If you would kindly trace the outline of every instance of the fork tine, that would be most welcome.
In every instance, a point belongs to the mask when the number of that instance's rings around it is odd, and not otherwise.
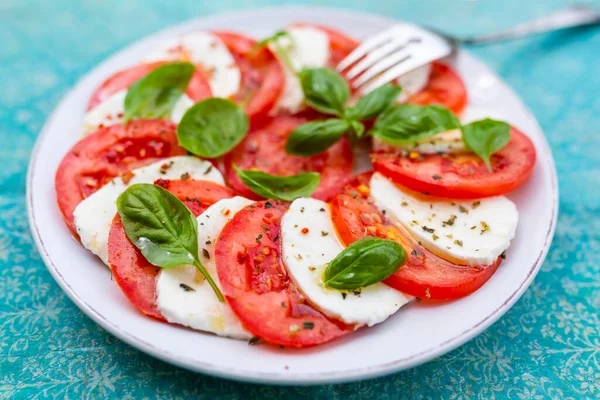
[[[349,70],[345,77],[348,79],[352,79],[354,78],[364,71],[373,66],[377,63],[384,60],[386,56],[388,56],[394,52],[401,49],[406,46],[407,42],[403,41],[396,41],[392,39],[370,53],[368,54],[353,67]]]
[[[431,61],[423,58],[418,58],[413,55],[405,61],[399,63],[391,68],[373,80],[369,82],[361,88],[361,93],[366,94],[377,88],[390,82],[404,74],[413,70]]]
[[[389,40],[394,29],[392,28],[381,32],[372,37],[366,41],[362,43],[343,60],[342,60],[335,69],[339,72],[341,72],[357,61],[373,49],[377,48],[382,44]]]
[[[400,63],[409,59],[410,57],[410,53],[408,49],[403,49],[399,51],[382,60],[368,69],[355,80],[351,84],[353,88],[357,88],[361,86],[369,81],[379,74]]]

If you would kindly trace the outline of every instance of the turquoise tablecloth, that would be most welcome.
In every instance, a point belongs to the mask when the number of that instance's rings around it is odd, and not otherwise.
[[[25,205],[25,177],[29,154],[46,117],[75,82],[101,60],[137,38],[183,20],[215,12],[271,3],[267,1],[223,0],[208,2],[193,0],[171,2],[156,0],[1,0],[0,5],[0,321],[0,398],[84,397],[147,398],[285,398],[294,397],[359,399],[368,397],[397,398],[489,399],[599,398],[600,392],[600,194],[600,29],[550,35],[474,50],[513,86],[535,113],[549,139],[558,168],[561,193],[559,225],[550,253],[533,285],[507,314],[483,334],[453,352],[418,368],[375,380],[351,384],[301,388],[281,388],[236,383],[187,372],[151,358],[112,337],[87,318],[59,289],[42,263],[29,234]],[[488,32],[543,14],[569,3],[561,0],[399,1],[332,0],[325,3],[376,12],[438,27],[455,33]]]

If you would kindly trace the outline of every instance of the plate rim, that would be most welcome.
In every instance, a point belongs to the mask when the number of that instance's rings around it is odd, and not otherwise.
[[[518,101],[518,105],[532,117],[532,122],[542,134],[542,153],[550,155],[542,160],[538,157],[537,162],[545,162],[550,172],[550,181],[553,197],[550,223],[547,230],[543,248],[523,280],[512,294],[496,309],[476,324],[457,335],[432,348],[404,358],[374,366],[335,372],[314,374],[306,373],[268,373],[258,372],[248,369],[229,369],[192,358],[179,357],[164,349],[147,342],[124,330],[78,296],[66,281],[47,251],[37,225],[33,197],[33,179],[38,154],[49,133],[49,128],[56,117],[57,112],[86,80],[93,76],[94,72],[113,59],[118,58],[142,42],[201,21],[206,21],[212,18],[234,18],[251,14],[259,15],[266,12],[316,11],[353,16],[367,16],[396,21],[400,20],[361,10],[352,10],[343,8],[310,5],[281,5],[253,8],[248,7],[232,11],[213,13],[182,21],[141,37],[128,44],[99,63],[81,77],[77,81],[60,100],[46,120],[37,138],[28,163],[26,182],[26,199],[28,219],[33,238],[39,254],[54,280],[76,306],[96,323],[120,340],[153,357],[173,365],[211,376],[252,383],[283,385],[310,385],[338,383],[376,378],[418,366],[432,360],[457,348],[481,333],[495,322],[509,310],[531,284],[547,255],[556,229],[559,204],[559,190],[557,173],[551,149],[545,135],[534,114],[511,87],[492,68],[463,48],[459,50],[470,58],[486,66],[489,71]]]

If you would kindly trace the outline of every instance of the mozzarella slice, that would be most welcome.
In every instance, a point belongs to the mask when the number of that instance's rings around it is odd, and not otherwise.
[[[87,135],[95,132],[100,128],[123,122],[124,118],[124,104],[127,93],[127,88],[115,93],[106,100],[92,109],[84,115],[83,128],[83,135]],[[174,123],[178,124],[185,113],[194,103],[187,95],[183,94],[174,105],[170,118]]]
[[[373,139],[373,147],[375,151],[396,152],[414,152],[424,154],[453,153],[461,153],[470,151],[465,146],[462,138],[462,134],[460,128],[440,133],[432,137],[407,145],[397,145],[388,143],[375,137]],[[478,120],[489,118],[500,120],[504,120],[502,116],[495,111],[478,107],[468,106],[460,119],[462,124],[465,125]]]
[[[456,201],[427,198],[419,198],[402,190],[380,174],[374,173],[370,182],[371,195],[377,207],[389,218],[404,229],[423,246],[441,257],[457,264],[478,265],[492,264],[509,246],[514,237],[518,221],[518,212],[514,203],[504,196],[466,201]]]
[[[319,29],[312,27],[292,27],[286,31],[288,35],[283,36],[277,39],[274,44],[270,44],[270,47],[279,58],[283,67],[285,82],[283,90],[278,100],[275,110],[293,113],[300,111],[303,107],[304,97],[301,85],[296,73],[305,68],[314,68],[327,66],[330,58],[330,47],[329,38],[327,34]],[[289,61],[292,65],[287,65]],[[283,51],[285,55],[281,54]]]
[[[395,82],[403,89],[396,101],[403,103],[407,101],[409,97],[424,89],[428,85],[431,68],[431,64],[427,64],[407,73],[398,78]]]
[[[131,185],[139,183],[153,183],[158,179],[181,179],[181,174],[188,173],[190,179],[210,181],[220,184],[224,184],[223,178],[216,168],[210,168],[212,164],[199,158],[187,156],[178,156],[165,159],[132,171],[133,176],[126,184],[121,177],[115,178],[81,202],[74,211],[74,220],[82,245],[100,258],[108,266],[108,239],[110,227],[113,219],[117,212],[116,201],[119,195],[125,191]]]
[[[209,82],[213,96],[226,98],[235,95],[239,90],[241,83],[241,72],[232,54],[220,38],[207,32],[195,32],[184,36],[163,42],[152,52],[147,56],[146,61],[186,61],[194,64],[203,70]]]
[[[248,339],[253,336],[245,330],[226,302],[220,302],[209,284],[195,267],[191,265],[183,265],[175,267],[161,269],[156,282],[157,306],[162,315],[170,322],[180,324],[195,329],[214,333],[218,335],[242,339]],[[230,199],[223,199],[209,207],[206,211],[197,218],[199,224],[198,229],[199,255],[202,264],[220,289],[215,262],[214,247],[220,233],[226,223],[230,221],[237,212],[253,202],[242,197],[235,197]]]
[[[332,222],[328,204],[320,200],[309,198],[299,198],[293,202],[281,221],[282,251],[283,258],[290,276],[298,288],[306,297],[308,301],[328,316],[344,321],[345,323],[371,326],[382,322],[409,301],[408,297],[381,282],[361,289],[357,294],[351,292],[347,293],[325,287],[322,281],[323,272],[329,262],[335,258],[344,248],[338,238]]]

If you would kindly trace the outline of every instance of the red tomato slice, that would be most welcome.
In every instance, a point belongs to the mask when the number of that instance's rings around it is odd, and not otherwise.
[[[103,83],[93,94],[88,104],[88,110],[92,109],[109,98],[110,96],[119,91],[127,88],[159,66],[166,64],[168,62],[153,62],[151,63],[142,63],[118,72],[114,74],[106,80]],[[212,94],[209,83],[201,70],[196,69],[185,93],[195,102],[199,101],[212,96]]]
[[[491,157],[493,172],[489,172],[481,159],[472,153],[437,155],[421,155],[414,159],[407,156],[381,152],[375,152],[371,156],[375,170],[380,172],[391,180],[412,190],[434,196],[458,199],[467,199],[488,197],[506,194],[520,187],[529,177],[532,173],[536,158],[536,153],[534,145],[528,137],[513,127],[509,143]]]
[[[450,67],[439,62],[433,62],[431,72],[427,86],[419,92],[415,94],[408,99],[408,103],[420,105],[438,104],[450,109],[457,114],[461,114],[467,104],[467,93],[466,88],[462,80],[456,72]]]
[[[233,311],[247,329],[255,335],[269,342],[290,347],[308,347],[327,342],[354,330],[354,327],[330,320],[315,309],[300,295],[296,287],[291,281],[281,260],[280,249],[280,221],[287,208],[287,203],[274,201],[255,203],[238,212],[222,231],[215,248],[215,258],[217,271],[223,292]]]
[[[165,320],[157,308],[156,303],[156,278],[161,269],[149,263],[142,254],[129,240],[125,232],[120,216],[117,214],[113,220],[109,234],[109,240],[108,244],[109,254],[109,263],[114,279],[130,302],[143,313],[160,320]]]
[[[239,178],[233,168],[234,163],[242,170],[249,169],[256,169],[270,174],[284,176],[294,175],[304,172],[320,172],[321,180],[317,190],[312,194],[315,198],[326,200],[338,192],[345,184],[352,172],[353,155],[348,141],[344,138],[326,151],[318,155],[310,157],[301,157],[289,155],[285,152],[285,144],[290,133],[297,126],[310,120],[306,115],[297,116],[280,116],[270,119],[266,124],[252,130],[236,148],[225,156],[224,160],[226,180],[229,185],[244,196],[254,199],[260,199],[260,197],[249,190]]]
[[[330,67],[335,67],[361,43],[353,39],[334,29],[323,26],[317,25],[315,26],[328,34],[329,38],[331,51],[330,62]]]
[[[74,235],[78,237],[73,220],[73,211],[80,202],[115,177],[125,174],[138,167],[149,164],[162,158],[187,154],[187,151],[177,145],[176,128],[173,123],[162,120],[138,120],[125,125],[118,124],[101,129],[77,142],[63,158],[57,170],[55,178],[55,185],[58,205],[66,223]]]
[[[222,40],[234,57],[242,75],[242,87],[234,97],[234,101],[245,105],[245,110],[249,117],[254,120],[268,115],[269,111],[273,108],[283,88],[284,78],[282,67],[274,54],[266,47],[255,51],[256,40],[239,34],[228,32],[212,32]]]
[[[156,307],[156,278],[161,268],[149,263],[142,254],[130,241],[125,232],[120,216],[117,214],[112,223],[109,235],[108,247],[109,253],[109,264],[112,270],[114,279],[130,302],[143,313],[163,321],[164,318]],[[160,179],[156,183],[170,191],[188,206],[195,216],[199,215],[211,205],[222,199],[235,196],[234,192],[229,189],[215,183],[207,181],[185,180],[173,180],[169,181]]]
[[[441,300],[455,299],[469,295],[481,287],[494,274],[503,259],[499,257],[495,263],[487,266],[470,266],[458,265],[442,259],[416,243],[408,234],[386,220],[368,197],[369,191],[368,185],[371,173],[366,173],[355,178],[331,202],[332,218],[337,231],[343,242],[347,245],[366,236],[372,236],[386,238],[396,241],[402,245],[407,255],[407,263],[384,282],[394,288],[407,294],[422,298]]]
[[[324,32],[328,35],[330,44],[331,56],[330,54],[329,66],[333,68],[338,64],[361,43],[332,28],[317,24],[295,23],[290,25],[293,27],[312,27],[320,30]]]
[[[208,181],[180,180],[169,180],[159,179],[153,183],[159,185],[173,194],[187,206],[192,212],[196,216],[200,215],[209,206],[222,199],[235,197],[236,193],[232,190],[224,186]]]

